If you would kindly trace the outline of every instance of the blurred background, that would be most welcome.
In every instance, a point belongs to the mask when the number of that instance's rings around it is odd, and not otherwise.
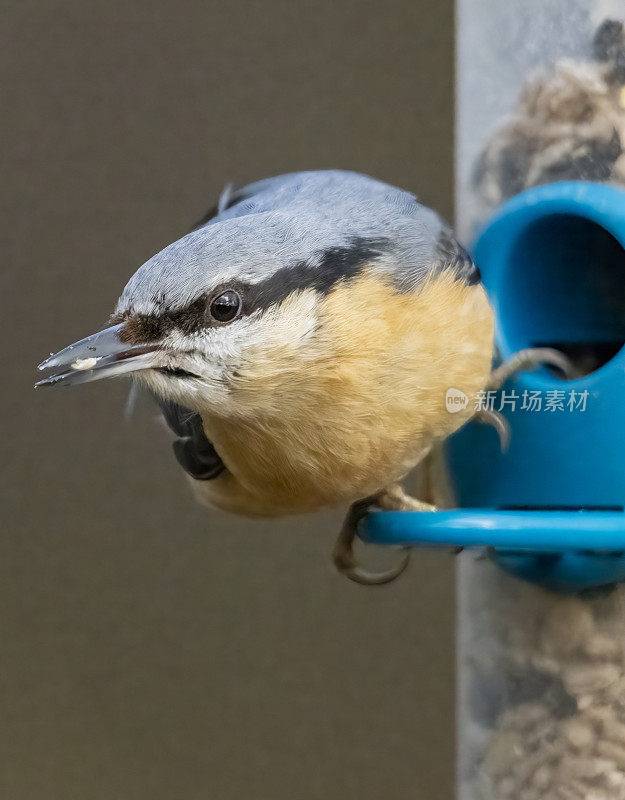
[[[151,255],[186,232],[230,180],[239,183],[291,170],[339,167],[362,171],[416,192],[422,201],[451,216],[453,2],[245,2],[7,0],[0,58],[4,61],[3,216],[4,427],[3,524],[0,559],[0,797],[12,800],[157,800],[215,798],[222,800],[367,800],[377,798],[448,800],[453,796],[453,559],[447,554],[418,553],[404,578],[385,588],[358,587],[334,572],[329,558],[341,513],[258,523],[196,508],[152,407],[142,404],[128,424],[122,420],[128,385],[122,382],[33,392],[34,367],[43,357],[103,325],[129,275]]]

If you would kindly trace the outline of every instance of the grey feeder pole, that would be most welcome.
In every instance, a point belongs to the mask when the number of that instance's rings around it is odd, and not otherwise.
[[[458,621],[458,797],[468,800],[625,800],[625,605],[622,585],[583,592],[555,592],[506,573],[489,559],[467,551],[459,558]],[[523,190],[555,181],[580,180],[625,184],[625,41],[619,21],[625,20],[625,0],[457,0],[456,222],[460,238],[469,243],[499,205]],[[587,375],[596,365],[584,363],[581,355],[580,368]]]

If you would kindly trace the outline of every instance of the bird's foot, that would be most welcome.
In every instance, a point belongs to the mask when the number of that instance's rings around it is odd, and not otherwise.
[[[497,390],[511,377],[519,371],[530,371],[543,366],[552,366],[562,372],[565,378],[572,379],[576,374],[572,362],[561,352],[553,348],[536,347],[524,349],[517,352],[499,366],[492,372],[486,390]]]
[[[564,354],[554,348],[543,348],[535,347],[519,351],[492,372],[487,387],[487,391],[497,391],[510,378],[518,372],[533,370],[545,365],[555,367],[568,379],[576,377],[573,364]],[[491,425],[495,428],[499,437],[502,452],[506,452],[510,443],[510,426],[505,417],[496,410],[489,408],[484,408],[477,411],[475,416],[478,421]]]
[[[373,572],[358,564],[353,551],[353,546],[360,521],[373,509],[400,511],[435,511],[435,507],[410,496],[398,485],[393,485],[370,497],[357,501],[350,506],[333,550],[333,561],[339,571],[355,582],[366,585],[381,585],[395,580],[407,567],[409,560],[409,549],[404,547],[401,562],[388,570]]]

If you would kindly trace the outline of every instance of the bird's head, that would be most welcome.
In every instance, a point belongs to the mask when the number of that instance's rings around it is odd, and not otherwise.
[[[272,193],[270,209],[261,192],[252,200],[240,202],[152,257],[131,278],[122,293],[108,327],[56,353],[39,366],[53,372],[38,384],[77,384],[131,373],[162,396],[194,410],[221,413],[252,410],[259,404],[274,402],[277,390],[296,390],[306,364],[327,356],[323,309],[330,293],[360,276],[374,261],[383,272],[386,260],[391,261],[391,240],[368,227],[372,209],[359,205],[357,193],[343,211],[335,203],[325,211],[318,189],[311,197],[291,189],[283,206]],[[440,224],[434,213],[423,211],[422,240],[434,240],[423,233],[429,228],[438,233]],[[380,185],[380,207],[384,207],[382,192],[388,188]],[[413,197],[405,194],[406,202],[414,203]]]
[[[162,250],[140,267],[125,287],[108,327],[54,354],[39,366],[53,372],[39,384],[77,384],[131,373],[163,397],[196,411],[223,415],[252,413],[270,407],[280,413],[279,397],[286,392],[305,402],[306,386],[325,365],[340,363],[336,340],[340,330],[344,354],[356,339],[362,341],[369,320],[390,314],[395,296],[423,280],[426,274],[448,258],[445,232],[437,215],[417,203],[412,195],[363,176],[332,172],[301,173],[260,182],[243,190],[205,224]]]

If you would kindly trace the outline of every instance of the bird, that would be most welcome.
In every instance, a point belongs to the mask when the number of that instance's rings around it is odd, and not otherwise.
[[[155,396],[175,437],[174,452],[201,503],[250,518],[304,514],[328,507],[350,507],[332,555],[337,568],[359,583],[384,583],[399,574],[406,562],[381,572],[365,570],[355,559],[353,544],[361,518],[373,508],[431,512],[434,506],[406,494],[400,481],[437,446],[475,414],[471,403],[451,414],[446,407],[446,390],[451,387],[471,399],[489,384],[494,348],[494,318],[478,269],[447,223],[410,193],[354,171],[326,170],[292,173],[258,181],[235,191],[228,187],[215,207],[187,234],[146,261],[127,282],[106,328],[48,357],[38,368],[53,371],[36,385],[71,385],[128,374]],[[533,349],[513,361],[512,370],[549,356]]]

